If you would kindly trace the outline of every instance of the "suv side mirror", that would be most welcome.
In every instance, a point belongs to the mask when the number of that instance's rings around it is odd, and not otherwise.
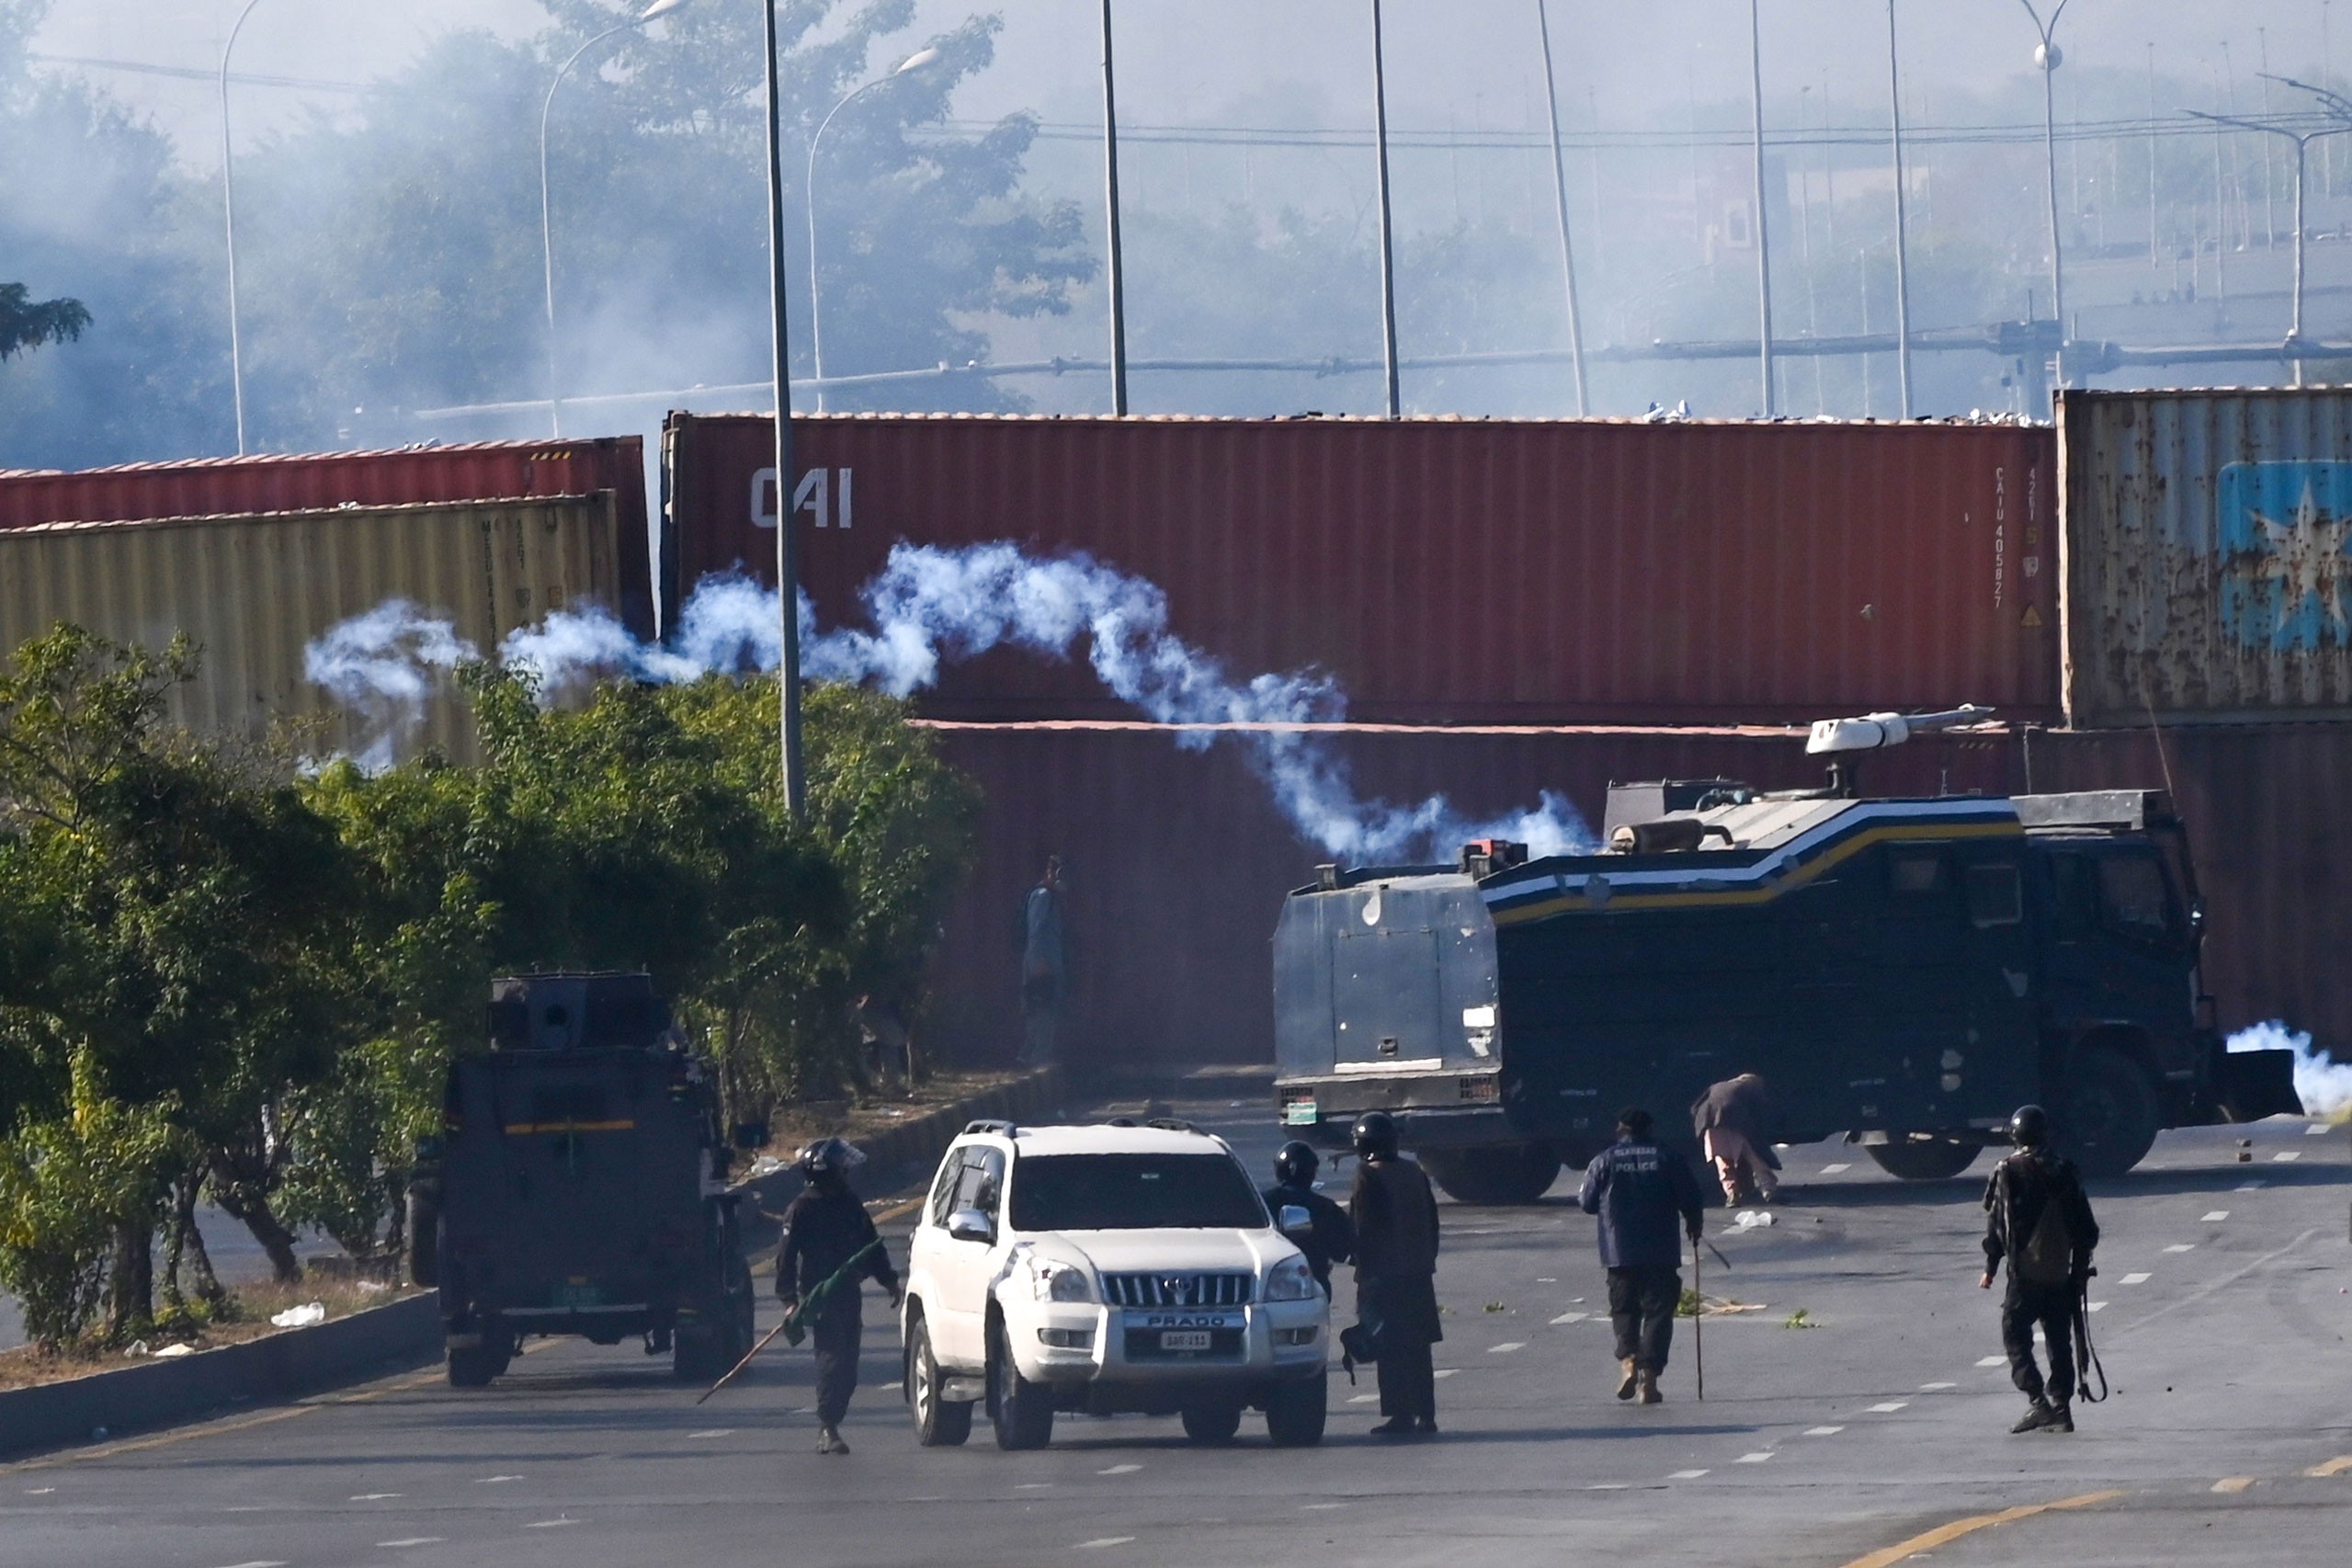
[[[1283,1205],[1278,1214],[1278,1229],[1286,1235],[1293,1238],[1311,1233],[1312,1229],[1312,1218],[1309,1210],[1301,1205]]]
[[[955,1211],[949,1216],[947,1228],[950,1239],[962,1242],[971,1242],[985,1245],[993,1244],[995,1239],[995,1226],[988,1214],[979,1209],[962,1209]]]

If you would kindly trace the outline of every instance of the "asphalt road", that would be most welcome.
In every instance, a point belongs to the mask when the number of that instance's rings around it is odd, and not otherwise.
[[[1975,1290],[1981,1176],[1902,1186],[1835,1144],[1792,1152],[1793,1197],[1765,1227],[1710,1217],[1731,1271],[1710,1264],[1706,1289],[1765,1309],[1707,1321],[1707,1399],[1694,1399],[1690,1324],[1682,1324],[1661,1407],[1618,1404],[1589,1223],[1562,1187],[1531,1210],[1446,1209],[1439,1439],[1394,1447],[1369,1437],[1370,1389],[1335,1380],[1332,1435],[1319,1449],[1273,1453],[1254,1417],[1232,1449],[1188,1447],[1174,1419],[1063,1417],[1049,1451],[1005,1455],[980,1430],[965,1449],[917,1450],[895,1392],[896,1342],[871,1301],[865,1390],[846,1427],[853,1456],[815,1455],[806,1352],[775,1351],[749,1381],[701,1407],[641,1354],[562,1342],[527,1356],[491,1391],[458,1393],[429,1375],[0,1470],[0,1560],[14,1568],[308,1568],[312,1564],[1425,1564],[1621,1562],[1880,1568],[1926,1551],[1937,1563],[2308,1563],[2339,1559],[2352,1514],[2351,1427],[2343,1395],[2352,1311],[2347,1135],[2286,1121],[2165,1135],[2141,1171],[2093,1192],[2106,1232],[2092,1320],[2115,1392],[2070,1437],[2006,1435],[2021,1403],[1998,1364],[1994,1298]],[[1266,1165],[1278,1136],[1250,1111],[1219,1103],[1176,1108],[1233,1136],[1254,1165]],[[2252,1163],[2236,1162],[2236,1132],[2252,1133]]]

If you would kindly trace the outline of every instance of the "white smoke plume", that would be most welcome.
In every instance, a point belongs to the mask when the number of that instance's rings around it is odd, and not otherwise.
[[[1170,632],[1163,590],[1081,553],[1040,559],[1005,542],[951,550],[900,544],[862,594],[871,628],[820,631],[805,597],[799,604],[802,667],[809,678],[870,684],[902,697],[935,684],[942,666],[1009,644],[1056,660],[1081,653],[1107,689],[1155,722],[1174,727],[1177,744],[1197,750],[1224,737],[1242,743],[1301,835],[1352,864],[1398,863],[1450,853],[1471,838],[1503,837],[1526,843],[1535,857],[1590,848],[1592,838],[1570,801],[1548,790],[1538,808],[1484,823],[1463,816],[1442,795],[1407,805],[1361,801],[1329,738],[1300,727],[1343,720],[1346,697],[1328,674],[1305,672],[1233,678],[1216,659]],[[704,579],[684,607],[676,633],[665,646],[640,643],[603,609],[565,610],[506,637],[498,653],[503,663],[532,671],[545,691],[608,673],[665,683],[750,668],[772,671],[780,656],[776,594],[732,574]],[[360,691],[374,712],[416,711],[432,685],[429,670],[369,684],[425,645],[415,606],[391,605],[332,630],[312,650],[335,643],[346,685],[329,685],[348,703]]]
[[[333,627],[305,648],[306,678],[326,688],[340,703],[369,719],[375,733],[354,760],[372,771],[392,766],[399,742],[415,728],[446,673],[480,656],[473,645],[456,632],[452,622],[403,599],[392,599]]]
[[[2352,1064],[2335,1063],[2325,1050],[2313,1050],[2311,1033],[2289,1030],[2282,1020],[2272,1020],[2233,1033],[2225,1043],[2231,1053],[2275,1049],[2291,1050],[2294,1054],[2293,1084],[2308,1115],[2339,1119],[2352,1110]]]

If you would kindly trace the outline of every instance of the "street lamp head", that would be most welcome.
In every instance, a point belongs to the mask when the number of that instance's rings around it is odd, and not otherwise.
[[[649,22],[679,10],[688,4],[691,0],[654,0],[639,14],[638,21]]]
[[[2034,62],[2037,67],[2046,73],[2053,71],[2062,64],[2063,59],[2062,51],[2052,43],[2038,44],[2034,52]]]
[[[935,45],[924,49],[908,57],[895,68],[892,74],[904,74],[923,70],[939,62],[943,57],[943,51]]]

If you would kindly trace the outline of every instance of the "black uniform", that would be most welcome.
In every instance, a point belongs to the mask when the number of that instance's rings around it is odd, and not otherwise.
[[[1419,1165],[1393,1153],[1359,1162],[1351,1196],[1358,1321],[1375,1342],[1381,1414],[1435,1427],[1433,1346],[1443,1337],[1434,1285],[1440,1224],[1430,1183]]]
[[[1311,1186],[1284,1183],[1265,1189],[1263,1196],[1270,1213],[1278,1224],[1283,1206],[1306,1208],[1312,1222],[1310,1235],[1291,1237],[1306,1258],[1327,1299],[1332,1295],[1331,1274],[1334,1265],[1348,1261],[1354,1247],[1354,1228],[1346,1211],[1333,1200],[1313,1190]]]
[[[1679,1271],[1682,1233],[1697,1242],[1704,1220],[1703,1197],[1685,1158],[1645,1135],[1624,1134],[1590,1162],[1579,1193],[1582,1210],[1600,1217],[1596,1238],[1608,1279],[1608,1301],[1619,1359],[1636,1361],[1654,1376],[1665,1369],[1681,1289]]]
[[[1989,1216],[1983,1244],[1987,1275],[2009,1266],[2000,1323],[2014,1385],[2035,1401],[2064,1405],[2074,1393],[2077,1365],[2076,1309],[2100,1233],[2074,1164],[2043,1149],[2025,1149],[2002,1160],[1992,1172],[1983,1201]],[[2047,1384],[2033,1358],[2034,1324],[2042,1326],[2051,1365]]]
[[[789,1303],[803,1298],[878,1238],[878,1233],[858,1197],[837,1178],[817,1177],[788,1206],[777,1256],[776,1292]],[[810,1324],[815,1362],[817,1413],[822,1426],[836,1426],[846,1413],[857,1384],[862,1335],[861,1277],[869,1278],[895,1295],[899,1282],[884,1246],[875,1246],[858,1265],[854,1274],[828,1293]]]

